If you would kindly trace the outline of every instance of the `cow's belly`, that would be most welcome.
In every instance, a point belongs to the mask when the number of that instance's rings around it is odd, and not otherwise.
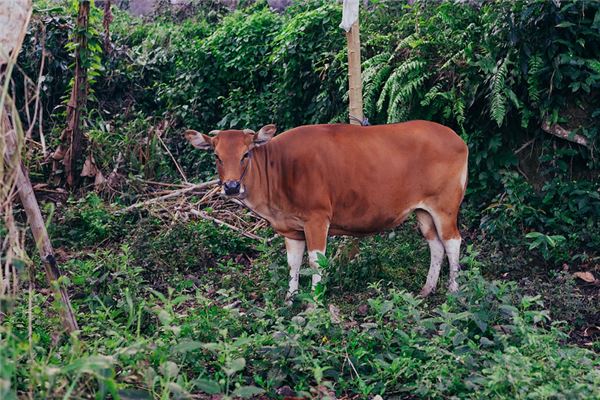
[[[352,215],[345,215],[341,218],[333,218],[330,227],[330,235],[339,235],[364,236],[374,234],[385,231],[394,229],[405,221],[410,213],[414,210],[414,207],[408,207],[400,212],[392,212],[395,210],[381,210],[371,215],[365,215],[357,216],[353,218]]]

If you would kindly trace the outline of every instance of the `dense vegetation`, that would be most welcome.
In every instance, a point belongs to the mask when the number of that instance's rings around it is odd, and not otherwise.
[[[164,398],[209,395],[280,398],[287,396],[368,398],[376,394],[406,398],[600,398],[600,291],[597,283],[585,284],[574,279],[573,271],[600,273],[600,224],[599,133],[600,99],[600,3],[593,1],[533,1],[373,2],[361,15],[365,112],[373,125],[422,118],[445,123],[461,134],[470,147],[469,187],[460,223],[466,241],[459,294],[442,293],[425,301],[414,296],[424,281],[429,261],[426,248],[409,222],[397,231],[360,241],[360,252],[352,257],[345,238],[336,239],[325,266],[327,291],[314,310],[303,307],[311,298],[305,294],[292,308],[283,305],[288,275],[281,237],[267,243],[271,230],[258,231],[265,241],[253,241],[204,220],[162,219],[149,212],[121,213],[117,211],[147,194],[149,181],[182,182],[169,152],[190,180],[202,182],[214,175],[212,158],[191,149],[180,136],[183,129],[254,128],[273,122],[282,130],[302,124],[347,121],[346,43],[339,27],[341,5],[325,1],[299,1],[280,14],[270,10],[264,1],[244,2],[235,13],[209,2],[178,12],[167,7],[150,20],[135,19],[115,9],[108,39],[103,34],[102,11],[93,7],[87,57],[91,95],[82,119],[92,160],[106,178],[118,165],[117,177],[105,185],[86,177],[67,199],[45,198],[51,234],[59,253],[82,331],[65,336],[41,274],[30,277],[37,290],[22,293],[5,315],[0,330],[0,398],[31,397]],[[77,5],[38,1],[15,78],[15,92],[22,90],[22,73],[36,78],[44,50],[47,54],[42,93],[44,138],[52,150],[59,143],[71,79],[72,44]],[[60,188],[63,177],[37,146],[32,148],[28,162],[32,179]],[[566,139],[549,134],[547,128],[557,124],[572,132]],[[576,134],[585,139],[587,146],[570,142]],[[340,315],[327,309],[336,304]]]

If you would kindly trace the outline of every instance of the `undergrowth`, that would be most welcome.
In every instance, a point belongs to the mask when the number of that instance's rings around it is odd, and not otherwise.
[[[591,1],[372,2],[361,15],[365,112],[373,124],[421,118],[442,122],[457,131],[470,147],[469,189],[460,222],[465,241],[459,294],[447,295],[442,277],[437,295],[426,301],[415,297],[427,274],[429,252],[411,222],[397,230],[356,242],[337,238],[329,243],[326,278],[313,310],[305,306],[316,301],[305,290],[292,307],[283,306],[288,276],[281,237],[267,244],[245,239],[205,221],[161,221],[143,213],[119,214],[119,209],[140,199],[148,182],[206,181],[215,174],[210,156],[192,151],[180,135],[184,129],[254,128],[274,121],[281,130],[304,124],[346,121],[346,46],[337,26],[342,11],[337,3],[312,0],[296,3],[281,13],[271,12],[266,1],[244,2],[234,11],[200,2],[186,18],[167,11],[149,20],[137,19],[115,9],[108,51],[101,50],[100,10],[92,6],[90,99],[82,118],[90,158],[106,178],[115,172],[111,185],[92,187],[93,177],[82,179],[82,187],[63,202],[47,202],[44,210],[59,263],[66,274],[60,283],[68,287],[82,331],[68,336],[61,330],[57,310],[42,275],[21,267],[24,292],[3,303],[0,331],[0,398],[173,398],[248,397],[265,398],[346,396],[400,398],[600,399],[599,293],[595,284],[583,285],[572,277],[574,271],[598,271],[599,226],[598,131],[600,71],[596,54],[600,39],[600,3]],[[41,129],[50,149],[60,142],[70,82],[71,46],[77,3],[37,1],[19,63],[24,73],[35,78],[44,53],[47,59],[41,93],[43,121],[31,131],[35,142]],[[39,148],[33,145],[28,165],[33,182],[48,184],[50,197],[63,177]],[[544,133],[543,123],[558,124],[588,141],[586,147]],[[302,271],[301,286],[308,289],[311,271]],[[19,70],[13,86],[22,90]]]

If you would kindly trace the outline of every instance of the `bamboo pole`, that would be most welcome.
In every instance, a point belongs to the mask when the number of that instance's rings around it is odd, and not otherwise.
[[[349,91],[349,109],[350,123],[353,124],[361,125],[364,119],[363,108],[362,88],[361,69],[360,40],[359,22],[358,19],[353,24],[350,30],[346,33],[348,52],[348,69]]]
[[[358,0],[344,0],[343,5],[342,20],[339,28],[344,29],[347,41],[348,63],[349,102],[349,118],[351,124],[363,125],[364,121],[362,91],[361,63],[360,44],[359,11],[360,5]]]

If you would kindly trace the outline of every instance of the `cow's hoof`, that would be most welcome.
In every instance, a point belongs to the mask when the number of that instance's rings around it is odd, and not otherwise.
[[[458,290],[458,284],[455,282],[451,282],[448,287],[449,292],[452,293],[456,293]]]
[[[429,296],[434,290],[434,288],[424,287],[423,287],[419,294],[419,296],[424,298]]]

